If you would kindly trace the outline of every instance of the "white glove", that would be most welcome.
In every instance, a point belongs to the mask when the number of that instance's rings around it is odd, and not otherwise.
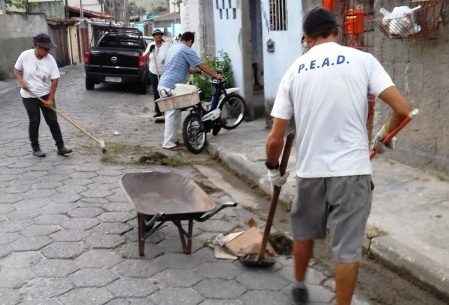
[[[289,175],[289,172],[285,172],[285,174],[281,176],[280,171],[277,169],[273,169],[275,170],[268,170],[267,173],[268,180],[271,184],[273,186],[282,187],[286,182]]]
[[[374,139],[372,149],[373,149],[379,154],[385,153],[384,152],[388,149],[393,151],[396,147],[397,137],[393,137],[390,141],[389,143],[385,144],[382,142],[386,135],[387,131],[387,125],[384,125],[377,133]]]

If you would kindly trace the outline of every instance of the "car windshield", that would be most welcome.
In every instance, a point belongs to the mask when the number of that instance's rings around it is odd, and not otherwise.
[[[145,45],[144,41],[140,38],[129,35],[105,35],[100,41],[98,46],[100,47],[119,48],[134,48],[145,49]]]

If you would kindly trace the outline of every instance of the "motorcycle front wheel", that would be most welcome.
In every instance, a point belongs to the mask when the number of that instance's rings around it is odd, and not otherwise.
[[[199,115],[195,113],[188,114],[183,123],[183,128],[182,130],[184,143],[188,150],[194,154],[198,154],[202,152],[205,147],[207,143],[207,138],[206,133],[204,129],[203,124]]]
[[[246,104],[243,98],[236,94],[231,94],[220,104],[221,115],[221,119],[223,127],[224,128],[229,130],[237,127],[241,124],[245,117],[246,113]]]

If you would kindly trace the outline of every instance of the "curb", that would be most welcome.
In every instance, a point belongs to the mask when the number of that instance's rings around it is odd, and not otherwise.
[[[439,265],[426,258],[418,252],[390,236],[374,237],[370,242],[365,241],[363,245],[364,250],[372,255],[389,268],[394,270],[398,273],[407,275],[419,283],[426,288],[431,290],[437,294],[442,299],[449,300],[449,267]],[[265,172],[261,167],[248,160],[245,155],[241,154],[228,152],[222,147],[213,143],[208,143],[207,151],[213,157],[217,158],[238,175],[250,182],[256,184],[266,195],[271,195],[271,189],[267,181],[264,180]],[[291,196],[286,195],[286,192],[282,192],[280,196],[280,200],[290,205],[293,199]]]

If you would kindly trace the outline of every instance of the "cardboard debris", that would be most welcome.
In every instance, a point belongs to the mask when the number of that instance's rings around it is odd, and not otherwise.
[[[244,232],[242,231],[240,232],[231,233],[227,235],[219,234],[215,239],[213,243],[214,243],[214,254],[217,259],[234,260],[235,260],[239,257],[233,255],[225,248],[225,244],[229,242]]]
[[[238,257],[244,256],[248,254],[257,254],[259,253],[263,237],[263,235],[257,227],[252,227],[242,233],[225,244],[225,248],[232,254]],[[268,255],[275,256],[276,253],[270,243],[267,244],[266,250]]]
[[[226,249],[226,248],[216,245],[214,248],[214,254],[215,258],[219,259],[228,260],[234,260],[238,259],[238,257],[227,252]]]

